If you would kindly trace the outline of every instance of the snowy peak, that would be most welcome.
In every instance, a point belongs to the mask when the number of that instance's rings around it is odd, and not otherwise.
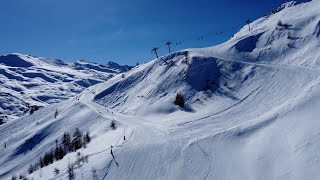
[[[319,57],[319,48],[318,44],[319,40],[320,12],[319,14],[320,5],[319,1],[310,1],[312,2],[298,4],[291,6],[296,3],[289,3],[284,5],[285,8],[280,11],[269,16],[263,17],[245,26],[227,42],[219,46],[210,48],[213,53],[217,56],[223,55],[225,57],[223,58],[236,59],[240,61],[265,63],[270,64],[277,64],[308,67],[311,68],[319,68],[320,61]],[[219,47],[219,53],[217,50]]]
[[[84,60],[80,60],[69,65],[75,69],[80,70],[90,70],[99,72],[114,73],[120,73],[125,72],[129,70],[130,66],[125,65],[125,66],[120,65],[114,62],[108,62],[108,64],[106,65],[99,64],[90,62]]]
[[[46,67],[46,65],[61,66],[68,66],[69,64],[64,62],[64,61],[57,59],[50,59],[42,57],[38,57],[29,55],[26,55],[18,53],[13,53],[11,54],[0,56],[0,64],[13,67],[25,67],[38,66],[42,66]]]
[[[290,2],[286,2],[281,5],[277,10],[277,12],[279,12],[284,9],[290,7],[294,6],[300,3],[296,2],[297,1],[288,1]]]
[[[114,62],[110,61],[105,65],[108,67],[108,68],[116,70],[123,70],[121,71],[125,72],[132,68],[132,66],[127,66],[129,65],[122,66]]]
[[[5,66],[18,67],[30,67],[34,65],[27,57],[20,54],[10,54],[8,55],[0,56],[0,64],[7,65]]]

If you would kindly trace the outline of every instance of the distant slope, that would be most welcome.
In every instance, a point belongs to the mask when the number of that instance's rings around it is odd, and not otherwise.
[[[67,63],[60,60],[43,58],[20,54],[8,54],[10,55],[0,56],[0,107],[0,111],[11,119],[24,115],[29,110],[29,106],[38,106],[43,107],[49,104],[60,102],[74,96],[79,93],[85,88],[107,80],[117,74],[127,71],[130,66],[121,66],[115,63],[111,63],[104,65],[83,61],[79,61],[72,63]]]

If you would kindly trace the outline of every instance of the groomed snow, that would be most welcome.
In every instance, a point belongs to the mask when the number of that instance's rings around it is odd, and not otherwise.
[[[77,128],[91,131],[92,141],[87,147],[78,151],[89,156],[89,161],[75,171],[75,179],[184,179],[213,179],[226,180],[235,179],[239,180],[274,179],[285,180],[320,179],[320,121],[320,72],[319,68],[320,52],[319,24],[320,20],[320,0],[310,2],[293,6],[287,6],[275,14],[259,19],[251,24],[251,32],[246,26],[227,42],[218,46],[200,49],[189,49],[173,53],[134,68],[123,75],[118,75],[105,82],[88,88],[75,98],[44,108],[32,115],[15,120],[0,127],[0,141],[7,143],[7,148],[0,147],[0,179],[10,179],[13,174],[27,174],[27,169],[30,163],[35,163],[47,151],[55,147],[55,140],[60,138],[65,131],[73,132]],[[75,160],[76,153],[70,153],[64,159],[26,176],[36,179],[67,179],[66,165]],[[42,137],[40,142],[34,144],[32,150],[23,149],[26,140],[37,135]],[[184,108],[173,105],[177,92],[185,96],[186,104]],[[113,130],[109,127],[112,120],[117,122],[117,129]],[[279,20],[289,25],[287,29],[278,25]],[[114,159],[110,153],[110,145],[114,145]],[[61,171],[58,175],[54,175],[53,169],[58,167]],[[56,108],[60,114],[54,118]],[[92,169],[96,170],[94,178]]]

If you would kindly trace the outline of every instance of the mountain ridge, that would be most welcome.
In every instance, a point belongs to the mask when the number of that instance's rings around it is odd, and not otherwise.
[[[30,110],[30,106],[38,106],[43,107],[48,105],[48,104],[61,102],[61,101],[75,96],[87,87],[107,80],[117,74],[122,73],[128,70],[130,66],[121,66],[115,63],[112,63],[117,66],[112,66],[100,65],[96,63],[86,62],[79,63],[79,61],[68,63],[58,59],[50,59],[42,57],[38,57],[29,55],[25,55],[18,53],[13,53],[6,55],[0,56],[0,73],[1,89],[0,110],[7,116],[9,120],[22,116]]]

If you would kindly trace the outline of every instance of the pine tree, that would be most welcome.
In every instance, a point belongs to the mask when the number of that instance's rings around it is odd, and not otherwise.
[[[59,159],[60,161],[59,151],[59,147],[56,147],[54,153],[54,159],[58,161]]]
[[[54,156],[52,151],[48,151],[50,152],[45,153],[44,158],[44,165],[47,166],[50,164],[52,164],[54,161],[54,157],[53,159]]]
[[[35,166],[32,165],[34,164],[30,164],[29,168],[28,169],[28,173],[31,174],[35,171]]]
[[[87,137],[83,136],[82,145],[85,149],[87,147],[87,143],[86,138]]]
[[[70,152],[72,150],[71,143],[71,137],[69,133],[67,132],[66,131],[63,135],[62,142],[66,149],[68,149]]]
[[[45,166],[44,161],[44,160],[41,156],[39,162],[40,168],[43,168]]]
[[[21,174],[19,175],[19,179],[25,179],[26,178],[25,175]]]
[[[13,175],[11,179],[12,180],[17,180],[17,176],[15,175]]]
[[[49,164],[52,164],[54,161],[54,152],[53,151],[49,151],[48,154],[48,160]]]
[[[45,153],[43,160],[44,164],[44,166],[48,166],[49,164],[49,157],[48,153]]]
[[[89,131],[87,131],[84,137],[85,137],[86,142],[88,143],[92,140],[91,139]]]
[[[79,149],[83,146],[83,135],[81,131],[77,128],[75,131],[73,136],[74,138],[72,142],[73,150],[75,151]]]
[[[179,107],[184,107],[185,106],[185,102],[184,98],[181,94],[177,94],[176,97],[175,104],[181,106]]]
[[[79,149],[83,146],[83,143],[82,138],[75,138],[72,143],[73,149],[73,151],[75,151]]]
[[[76,129],[73,136],[75,138],[81,138],[83,134],[82,133],[77,127]]]
[[[110,126],[114,131],[116,128],[116,122],[113,120],[110,125]]]
[[[59,148],[59,156],[58,154],[59,158],[59,159],[63,159],[63,158],[65,155],[65,151],[63,147],[61,145]]]

